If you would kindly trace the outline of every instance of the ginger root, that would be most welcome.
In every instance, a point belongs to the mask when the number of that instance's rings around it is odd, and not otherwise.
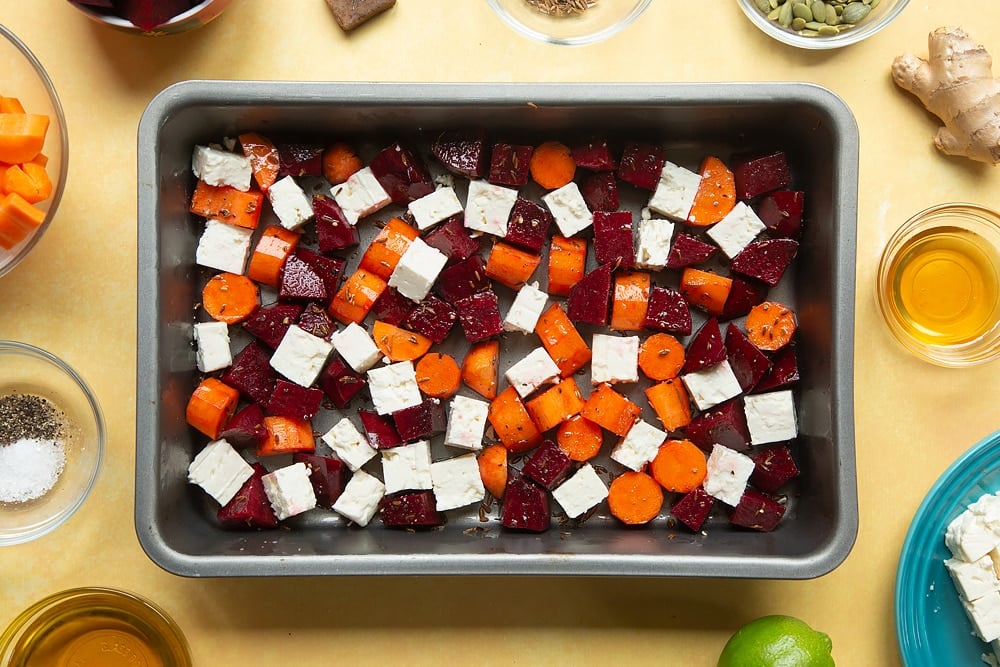
[[[941,119],[944,124],[938,131],[934,141],[937,148],[946,154],[964,156],[977,161],[993,164],[1000,163],[1000,80],[994,78],[992,72],[992,59],[983,46],[976,43],[960,28],[943,27],[933,31],[928,38],[928,59],[924,60],[912,54],[904,54],[894,60],[891,71],[892,77],[897,85],[918,97],[926,109]]]

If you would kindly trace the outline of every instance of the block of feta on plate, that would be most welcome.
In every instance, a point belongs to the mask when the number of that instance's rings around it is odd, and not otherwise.
[[[244,192],[249,190],[251,183],[252,171],[250,161],[246,156],[204,145],[196,145],[192,155],[192,171],[197,178],[209,185],[218,187],[223,186],[229,186]]]
[[[944,564],[962,598],[967,601],[974,601],[991,592],[1000,590],[1000,580],[997,575],[993,560],[990,556],[986,555],[974,562],[969,562],[953,558],[945,560]]]
[[[666,160],[660,175],[660,179],[647,205],[650,210],[677,221],[685,221],[693,203],[701,180],[701,175]]]
[[[464,506],[481,501],[485,495],[485,489],[480,474],[477,458],[475,454],[472,453],[433,463],[431,467],[432,483],[438,511],[444,511]]]
[[[985,642],[991,642],[1000,638],[1000,592],[992,591],[974,601],[962,601],[962,605],[974,628],[976,635]]]
[[[426,297],[448,260],[446,255],[417,237],[410,242],[391,274],[388,281],[388,285],[394,288],[402,295],[414,302],[419,303]]]
[[[251,250],[253,230],[213,219],[208,219],[196,249],[195,260],[198,265],[236,274],[242,274]]]
[[[309,333],[293,324],[287,330],[271,357],[269,362],[272,368],[289,380],[305,387],[309,387],[314,383],[334,348],[332,343]]]
[[[277,181],[268,189],[267,194],[272,208],[282,227],[289,230],[296,230],[312,218],[314,214],[311,197],[300,187],[293,177],[289,175]]]
[[[372,448],[368,441],[347,417],[343,417],[325,434],[321,438],[331,449],[352,471],[356,471],[377,454],[376,450]]]
[[[209,443],[197,454],[188,467],[188,481],[202,488],[221,505],[226,505],[236,494],[242,486],[253,474],[253,468],[224,438]]]
[[[726,256],[732,259],[758,236],[766,227],[753,210],[746,203],[739,201],[734,207],[722,220],[709,228],[706,233],[720,248]]]
[[[538,282],[524,284],[519,290],[503,322],[504,331],[515,331],[524,334],[533,333],[536,325],[547,304],[548,294],[538,288]]]
[[[283,520],[305,512],[317,506],[317,501],[309,474],[309,470],[305,463],[299,462],[276,470],[261,477],[265,493],[278,519]]]
[[[563,236],[571,237],[593,225],[593,215],[575,182],[571,182],[566,185],[550,192],[542,197]]]
[[[639,336],[615,336],[597,333],[593,335],[592,348],[591,382],[595,385],[605,383],[638,382],[638,374]]]
[[[389,414],[405,408],[420,404],[423,399],[416,380],[415,370],[412,361],[402,361],[369,370],[367,374],[370,392],[375,409],[381,415]]]
[[[751,437],[751,444],[756,445],[791,440],[797,436],[797,425],[793,394],[790,389],[761,394],[751,394],[744,397],[744,407],[748,429]]]
[[[974,562],[988,554],[1000,544],[1000,497],[993,494],[985,494],[949,523],[945,533],[945,543],[955,558],[968,562]]]
[[[346,518],[363,527],[367,525],[377,510],[380,502],[385,493],[385,485],[375,477],[362,470],[357,470],[353,475],[345,487],[343,492],[334,504],[332,509]]]
[[[728,361],[724,360],[719,363],[704,369],[683,375],[681,379],[699,410],[706,410],[740,394],[742,389]]]
[[[481,450],[489,409],[489,403],[481,400],[460,395],[456,395],[452,398],[449,411],[449,416],[444,441],[445,445],[471,450]]]
[[[205,374],[228,367],[232,364],[232,357],[228,327],[225,322],[212,321],[196,323],[193,328],[194,339],[197,345],[196,358],[197,369]]]
[[[746,488],[749,479],[754,469],[754,461],[749,457],[725,446],[714,444],[707,463],[707,474],[703,484],[704,491],[713,497],[733,507],[738,505]]]
[[[448,186],[439,188],[432,192],[409,203],[408,208],[419,230],[423,231],[451,217],[463,212],[463,207],[453,188]]]
[[[607,498],[608,494],[608,488],[590,463],[583,466],[567,480],[553,490],[552,495],[570,518],[577,518]]]
[[[342,330],[332,334],[331,341],[339,354],[356,373],[365,373],[379,361],[381,353],[371,336],[365,328],[353,322]]]
[[[409,444],[381,450],[382,465],[385,493],[389,494],[406,490],[414,491],[432,489],[430,441],[422,440]]]
[[[513,387],[520,397],[524,398],[543,385],[556,382],[561,374],[559,368],[544,347],[537,347],[508,368],[504,375],[508,383]]]
[[[468,187],[467,200],[464,212],[464,224],[466,228],[490,234],[499,237],[506,236],[508,220],[517,198],[517,190],[492,184],[483,180],[471,180]]]
[[[331,194],[343,212],[348,223],[353,226],[362,218],[372,214],[383,208],[391,203],[391,198],[376,178],[370,167],[365,167],[352,174],[345,182],[331,187]]]
[[[633,425],[622,439],[612,450],[610,458],[634,471],[639,471],[655,457],[660,447],[666,439],[667,433],[641,420]]]
[[[668,259],[674,228],[674,223],[668,220],[658,219],[642,219],[638,225],[636,256],[635,263],[637,268],[651,270],[663,270]]]

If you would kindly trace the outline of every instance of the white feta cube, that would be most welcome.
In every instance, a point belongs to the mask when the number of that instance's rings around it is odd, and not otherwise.
[[[741,201],[719,222],[709,228],[706,233],[720,248],[727,257],[733,258],[759,235],[766,227],[756,214],[748,205]]]
[[[353,174],[343,183],[331,187],[331,195],[341,208],[348,223],[353,226],[362,218],[372,214],[392,203],[389,195],[381,185],[369,167],[364,167]]]
[[[411,490],[424,490],[432,488],[431,473],[431,454],[429,441],[423,440],[409,444],[381,450],[383,475],[385,487],[385,493],[390,494],[398,491]]]
[[[449,412],[449,416],[444,441],[445,445],[471,450],[481,450],[488,415],[489,403],[481,400],[459,395],[452,397]]]
[[[541,197],[551,213],[562,235],[566,237],[571,237],[591,226],[593,222],[593,216],[575,182],[571,182]]]
[[[253,469],[233,447],[224,438],[209,443],[195,457],[188,468],[188,481],[202,488],[221,505],[229,503],[243,485],[253,475]]]
[[[252,171],[250,161],[246,156],[203,145],[195,145],[192,157],[192,171],[197,178],[209,185],[218,187],[223,186],[229,186],[244,192],[250,190]]]
[[[334,348],[333,344],[309,333],[293,324],[288,329],[270,359],[270,366],[289,380],[305,387],[309,387],[314,383]]]
[[[416,379],[415,371],[412,361],[403,361],[376,368],[369,370],[367,374],[372,401],[377,412],[381,415],[389,414],[401,409],[417,405],[423,401]]]
[[[640,419],[631,427],[625,436],[612,450],[610,458],[632,470],[639,471],[655,457],[660,447],[666,439],[667,433]]]
[[[640,221],[637,234],[638,238],[636,254],[636,267],[649,270],[661,270],[665,268],[669,254],[674,228],[674,223],[668,220],[658,219],[647,219]]]
[[[199,265],[235,274],[242,274],[251,249],[253,230],[213,219],[208,219],[196,250],[195,261]]]
[[[607,498],[608,494],[608,487],[589,463],[582,466],[576,473],[551,492],[553,497],[559,504],[570,518],[577,518]]]
[[[358,324],[352,322],[344,329],[334,333],[331,337],[331,341],[337,351],[354,371],[358,373],[365,373],[378,362],[381,352],[366,329]]]
[[[385,488],[382,482],[375,477],[362,470],[357,470],[344,488],[343,492],[332,507],[333,510],[362,527],[366,526],[374,515],[385,492]]]
[[[226,368],[232,364],[232,357],[228,329],[228,325],[224,322],[211,321],[207,322],[196,323],[193,328],[195,340],[197,344],[196,361],[199,371],[207,373]]]
[[[603,334],[593,334],[592,346],[591,382],[595,385],[604,383],[633,382],[638,382],[638,368],[639,340],[638,336],[615,336]]]
[[[747,395],[744,399],[744,407],[748,429],[751,437],[751,443],[755,445],[790,440],[797,436],[797,426],[793,395],[791,389],[767,393]]]
[[[317,501],[306,464],[299,462],[276,470],[263,476],[262,481],[265,493],[278,519],[283,520],[303,513],[317,506]]]
[[[525,334],[533,333],[537,322],[544,310],[548,299],[547,293],[538,289],[538,282],[523,285],[519,290],[503,322],[504,331],[515,331]]]
[[[967,601],[974,601],[991,592],[1000,590],[1000,582],[995,571],[992,558],[988,555],[974,562],[967,562],[952,558],[945,560],[944,564],[961,596]]]
[[[289,230],[296,230],[314,216],[311,199],[297,183],[292,176],[287,176],[275,182],[268,190],[267,194],[272,208],[282,227]]]
[[[342,461],[353,471],[357,471],[367,462],[376,456],[376,451],[348,418],[344,417],[339,421],[327,432],[321,438]]]
[[[388,281],[388,285],[397,289],[400,294],[417,303],[422,301],[426,297],[441,271],[447,263],[447,256],[418,237],[412,240],[400,258]]]
[[[660,175],[660,179],[648,204],[650,210],[677,221],[685,221],[693,203],[701,180],[700,175],[666,160]]]
[[[1000,592],[995,591],[985,595],[974,601],[962,601],[963,606],[974,627],[976,633],[984,642],[992,642],[1000,637]]]
[[[408,208],[419,230],[423,231],[451,217],[463,212],[463,206],[452,187],[440,187],[433,192],[409,203]]]
[[[476,454],[468,454],[433,463],[431,467],[431,474],[436,502],[436,510],[444,511],[464,506],[481,501],[485,495],[485,490],[481,478]]]
[[[559,378],[560,372],[559,368],[548,353],[543,347],[537,347],[506,370],[504,375],[509,384],[514,387],[520,397],[524,398],[543,385],[556,382]]]
[[[699,410],[706,410],[740,394],[742,389],[727,359],[720,363],[682,376],[680,376],[689,393]]]
[[[749,457],[725,446],[714,444],[707,463],[707,474],[703,484],[704,491],[713,497],[731,506],[735,507],[739,503],[746,488],[749,479],[754,469],[754,461]]]
[[[965,511],[948,524],[945,534],[945,543],[955,558],[969,562],[977,561],[998,546],[998,536],[977,517],[973,512]]]
[[[468,187],[467,201],[464,214],[464,224],[466,228],[491,234],[500,237],[506,236],[510,213],[516,203],[517,195],[517,190],[492,184],[483,180],[471,180]]]

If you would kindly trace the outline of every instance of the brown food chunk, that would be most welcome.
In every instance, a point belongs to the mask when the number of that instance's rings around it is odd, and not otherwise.
[[[328,5],[339,27],[346,31],[352,30],[373,17],[392,7],[396,4],[396,0],[327,0]]]

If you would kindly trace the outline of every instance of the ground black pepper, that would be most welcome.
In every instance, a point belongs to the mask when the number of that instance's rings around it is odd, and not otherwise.
[[[32,394],[13,393],[0,396],[0,446],[8,445],[23,439],[53,440],[61,439],[63,431],[63,415],[50,401],[43,397]]]

